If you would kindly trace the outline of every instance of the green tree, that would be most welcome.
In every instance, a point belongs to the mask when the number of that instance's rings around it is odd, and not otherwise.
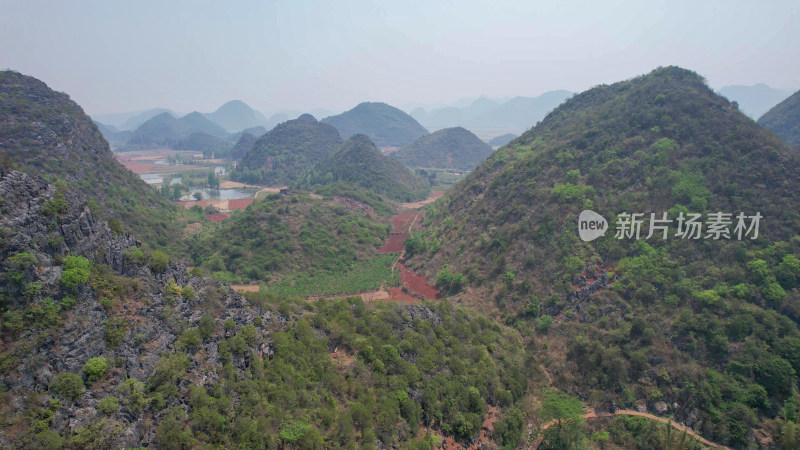
[[[581,416],[584,412],[584,406],[579,400],[565,393],[554,390],[545,390],[542,395],[542,401],[540,407],[540,418],[547,424],[551,424],[543,433],[544,437],[543,444],[545,448],[556,448],[561,449],[578,448],[584,437],[585,419]]]
[[[89,260],[82,256],[67,255],[64,260],[63,270],[60,280],[64,287],[69,289],[74,288],[88,281],[90,273],[90,264]]]
[[[107,415],[112,415],[118,410],[119,406],[119,402],[117,397],[108,397],[101,400],[98,404],[98,409]]]
[[[167,449],[184,449],[189,448],[194,444],[195,440],[193,437],[191,429],[187,429],[185,425],[188,419],[186,412],[178,406],[173,406],[167,412],[161,421],[156,432],[156,436],[160,447]]]
[[[161,250],[157,250],[152,253],[150,261],[150,268],[155,272],[161,272],[167,269],[170,261],[169,256]]]
[[[462,274],[452,272],[445,266],[437,275],[436,279],[437,281],[437,286],[444,292],[451,294],[455,294],[459,292],[464,283],[464,278]]]
[[[210,171],[208,177],[208,186],[213,189],[215,188],[219,188],[220,183],[219,180],[214,171]]]
[[[74,401],[81,396],[84,390],[84,383],[79,375],[69,372],[61,372],[53,377],[50,383],[50,390],[56,394],[66,399]]]
[[[6,271],[3,275],[4,279],[11,284],[21,287],[27,278],[28,273],[38,262],[35,256],[29,252],[20,252],[7,258],[6,263]]]
[[[83,367],[83,371],[85,372],[90,383],[100,380],[105,374],[109,367],[107,360],[103,357],[96,357],[90,359],[85,363]]]

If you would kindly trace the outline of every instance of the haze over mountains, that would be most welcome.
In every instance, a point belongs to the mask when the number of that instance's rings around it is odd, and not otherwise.
[[[365,103],[326,122],[305,114],[268,130],[259,124],[233,133],[197,111],[179,118],[165,112],[151,117],[132,134],[143,145],[233,148],[240,161],[232,177],[290,189],[259,198],[218,225],[207,220],[200,204],[180,211],[116,162],[99,130],[77,104],[35,79],[11,71],[0,74],[0,381],[4,385],[0,446],[106,448],[139,446],[298,447],[323,448],[377,442],[385,446],[435,448],[432,432],[465,446],[480,438],[510,449],[534,444],[526,424],[562,423],[566,430],[542,430],[543,448],[563,448],[598,436],[620,448],[675,448],[668,432],[646,417],[580,421],[585,405],[600,411],[644,410],[687,426],[707,439],[735,448],[791,446],[800,422],[800,241],[796,238],[800,223],[800,151],[789,147],[797,120],[797,93],[754,122],[729,100],[714,93],[699,74],[676,66],[572,95],[510,144],[494,152],[467,128],[451,127],[430,133],[410,116],[384,103]],[[417,176],[409,167],[472,171],[425,210],[398,213],[401,203],[423,200],[436,179]],[[375,296],[389,287],[405,294],[409,274],[439,294],[422,303],[408,294],[410,305]],[[606,234],[590,242],[580,238],[578,219],[583,210],[595,211],[609,222]],[[386,155],[367,134],[341,135],[364,129],[390,147],[412,140]],[[243,297],[218,281],[259,288]],[[625,229],[625,216],[640,215],[639,231]],[[545,411],[566,406],[569,417],[550,418]],[[405,239],[394,253],[383,254],[384,243]],[[492,102],[482,100],[466,107],[493,111]],[[494,418],[493,432],[485,433],[484,421]],[[235,102],[227,111],[247,111]],[[697,213],[700,228],[688,227]]]
[[[460,107],[448,107],[426,111],[419,107],[410,114],[429,129],[434,130],[444,128],[460,126],[469,129],[483,138],[492,138],[505,133],[520,133],[542,119],[550,111],[572,95],[569,91],[559,90],[544,93],[537,97],[525,97],[519,96],[503,102],[498,102],[482,97],[475,100],[468,106]]]
[[[355,108],[347,114],[335,115],[329,110],[317,109],[308,112],[313,115],[338,124],[344,135],[363,133],[370,135],[379,147],[402,147],[420,135],[422,129],[435,131],[443,128],[460,127],[466,128],[486,141],[502,135],[518,135],[540,120],[550,111],[572,95],[570,91],[556,90],[533,97],[518,96],[510,99],[492,99],[485,97],[458,100],[449,106],[417,106],[410,109],[410,114],[418,123],[414,124],[398,110],[389,113],[390,109],[375,115],[398,122],[389,126],[398,126],[402,121],[409,130],[415,129],[406,137],[399,137],[398,130],[381,132],[388,133],[389,138],[377,135],[375,126],[366,123],[359,125],[351,121],[361,110],[366,111],[378,104],[366,103]],[[182,132],[179,126],[167,125],[165,113],[177,119],[180,115],[165,108],[155,108],[150,110],[125,113],[95,115],[94,119],[114,149],[124,149],[130,143],[132,148],[139,148],[143,145],[173,145],[183,138],[181,147],[189,149],[196,142],[203,142],[203,148],[218,147],[229,150],[231,145],[220,147],[196,136],[191,140],[186,140],[191,133]],[[300,115],[296,110],[276,113],[267,118],[240,100],[231,100],[213,112],[202,114],[207,119],[230,134],[227,138],[232,144],[236,142],[244,129],[260,126],[268,131],[278,124]],[[762,83],[751,86],[727,86],[720,89],[719,93],[738,103],[741,110],[756,120],[770,108],[789,96],[790,92],[770,87]],[[156,127],[151,124],[139,132],[134,142],[130,141],[137,129],[158,116]],[[207,128],[191,132],[201,132],[220,138],[226,138],[217,130],[210,132]],[[165,127],[179,129],[166,132]],[[151,133],[156,136],[142,137]],[[491,144],[497,146],[498,141]]]
[[[771,108],[791,95],[791,91],[772,88],[762,83],[749,86],[738,85],[732,86],[727,86],[720,89],[719,93],[732,101],[736,101],[741,111],[755,120],[759,118]]]

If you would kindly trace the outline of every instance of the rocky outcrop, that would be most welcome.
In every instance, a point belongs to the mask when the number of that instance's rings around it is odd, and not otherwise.
[[[145,383],[153,379],[159,361],[165,356],[184,351],[177,342],[184,330],[198,326],[204,314],[212,313],[214,334],[200,343],[196,352],[189,352],[190,363],[178,386],[179,395],[168,400],[167,406],[186,406],[188,384],[211,387],[217,380],[222,364],[220,345],[221,339],[233,336],[246,324],[255,324],[258,336],[255,347],[260,357],[269,358],[273,351],[269,341],[269,327],[273,324],[284,325],[288,319],[278,313],[251,306],[242,296],[216,281],[190,275],[181,263],[173,261],[166,268],[149,266],[146,260],[130,255],[141,251],[141,243],[129,234],[112,232],[107,223],[97,218],[79,195],[61,191],[43,180],[4,167],[0,171],[0,289],[5,297],[15,294],[8,311],[31,312],[31,305],[59,305],[52,321],[29,320],[16,329],[2,328],[0,335],[0,353],[6,357],[0,381],[9,401],[3,410],[9,417],[24,418],[37,405],[59,397],[64,404],[54,412],[51,428],[66,436],[105,418],[119,430],[108,436],[110,446],[146,446],[154,443],[155,435],[153,425],[162,413],[157,409],[135,407],[122,400],[117,412],[107,415],[98,411],[99,401],[111,397],[122,397],[120,385],[130,377]],[[61,281],[63,270],[62,262],[67,255],[83,256],[93,264],[90,280],[68,289]],[[67,372],[80,375],[88,388],[75,399],[64,398],[52,390],[54,376]],[[21,281],[9,282],[12,268],[9,257],[27,253],[34,257],[35,265],[23,273]],[[83,369],[87,361],[101,356],[109,362],[109,369],[100,381],[90,383]],[[248,367],[247,355],[239,354],[230,358],[235,370],[243,374]],[[0,429],[0,446],[11,446],[16,437]],[[30,285],[39,289],[31,295]]]

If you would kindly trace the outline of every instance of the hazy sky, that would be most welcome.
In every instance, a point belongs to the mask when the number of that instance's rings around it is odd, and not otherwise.
[[[411,103],[446,103],[471,96],[534,96],[555,88],[576,91],[629,78],[664,65],[677,65],[697,71],[716,89],[727,85],[765,83],[776,88],[796,90],[800,85],[800,2],[796,0],[725,1],[683,0],[651,1],[536,1],[302,1],[124,1],[0,0],[0,69],[8,68],[39,78],[55,89],[66,92],[91,114],[129,111],[161,106],[184,112],[210,112],[229,99],[240,99],[267,114],[283,109],[308,110],[315,108],[345,110],[362,101],[383,101],[399,106]]]

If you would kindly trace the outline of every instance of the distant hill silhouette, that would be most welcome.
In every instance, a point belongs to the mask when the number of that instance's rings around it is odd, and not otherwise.
[[[559,90],[547,92],[537,97],[525,97],[519,96],[504,102],[498,102],[481,97],[473,101],[468,107],[451,107],[435,109],[427,113],[420,108],[413,111],[412,115],[426,127],[433,130],[450,127],[461,126],[469,129],[477,134],[483,130],[497,129],[518,132],[526,130],[544,118],[546,114],[572,95],[570,91]]]
[[[356,134],[366,134],[378,147],[403,147],[429,132],[411,116],[400,110],[385,103],[371,102],[366,102],[358,105],[354,108],[339,115],[328,117],[321,121],[336,127],[342,137],[347,139]]]
[[[800,90],[772,108],[758,120],[759,124],[771,130],[790,146],[796,149],[800,149]]]
[[[428,191],[427,181],[424,181],[399,162],[381,153],[367,135],[357,134],[348,139],[337,151],[329,156],[313,169],[312,184],[326,184],[342,182],[362,187],[389,198],[401,201],[411,201],[424,198]]]
[[[194,112],[177,119],[168,113],[162,113],[148,120],[135,130],[127,145],[119,150],[130,150],[163,146],[173,148],[178,142],[194,133],[204,133],[219,138],[225,138],[229,135],[223,128],[212,122],[199,112]]]
[[[268,131],[265,127],[261,126],[256,126],[239,131],[239,132],[228,135],[227,140],[228,140],[234,143],[238,142],[241,137],[245,134],[249,134],[257,138],[263,135]]]
[[[745,86],[741,85],[727,86],[720,89],[719,93],[732,101],[736,101],[741,111],[755,120],[761,116],[774,106],[789,96],[790,92],[773,88],[761,83],[751,86]]]
[[[218,158],[227,156],[234,144],[228,140],[213,136],[203,132],[195,132],[186,137],[182,138],[174,144],[173,148],[177,150],[190,150],[203,152],[204,156],[210,157],[213,156]]]
[[[219,107],[215,112],[204,114],[208,119],[222,127],[229,132],[234,133],[249,128],[257,126],[266,126],[268,121],[260,112],[256,111],[240,100],[232,100]]]
[[[96,120],[94,122],[105,138],[108,141],[112,148],[124,146],[132,136],[133,132],[126,130],[122,131],[111,125],[104,124]]]
[[[339,133],[333,126],[319,122],[311,115],[304,115],[300,118],[282,123],[258,139],[242,157],[236,169],[231,175],[234,179],[251,183],[258,183],[275,186],[290,185],[297,183],[303,174],[330,154],[337,150],[342,143]]]
[[[409,167],[472,170],[492,153],[492,148],[469,131],[461,127],[456,127],[440,130],[428,135],[423,136],[407,146],[391,154],[391,156]]]
[[[96,114],[91,116],[93,120],[109,125],[113,126],[121,131],[133,131],[146,121],[159,114],[166,112],[170,113],[174,117],[178,117],[181,115],[166,108],[158,108],[120,113],[100,114]]]
[[[494,147],[501,147],[506,145],[512,140],[519,136],[512,133],[507,133],[496,137],[488,141],[488,144]]]

